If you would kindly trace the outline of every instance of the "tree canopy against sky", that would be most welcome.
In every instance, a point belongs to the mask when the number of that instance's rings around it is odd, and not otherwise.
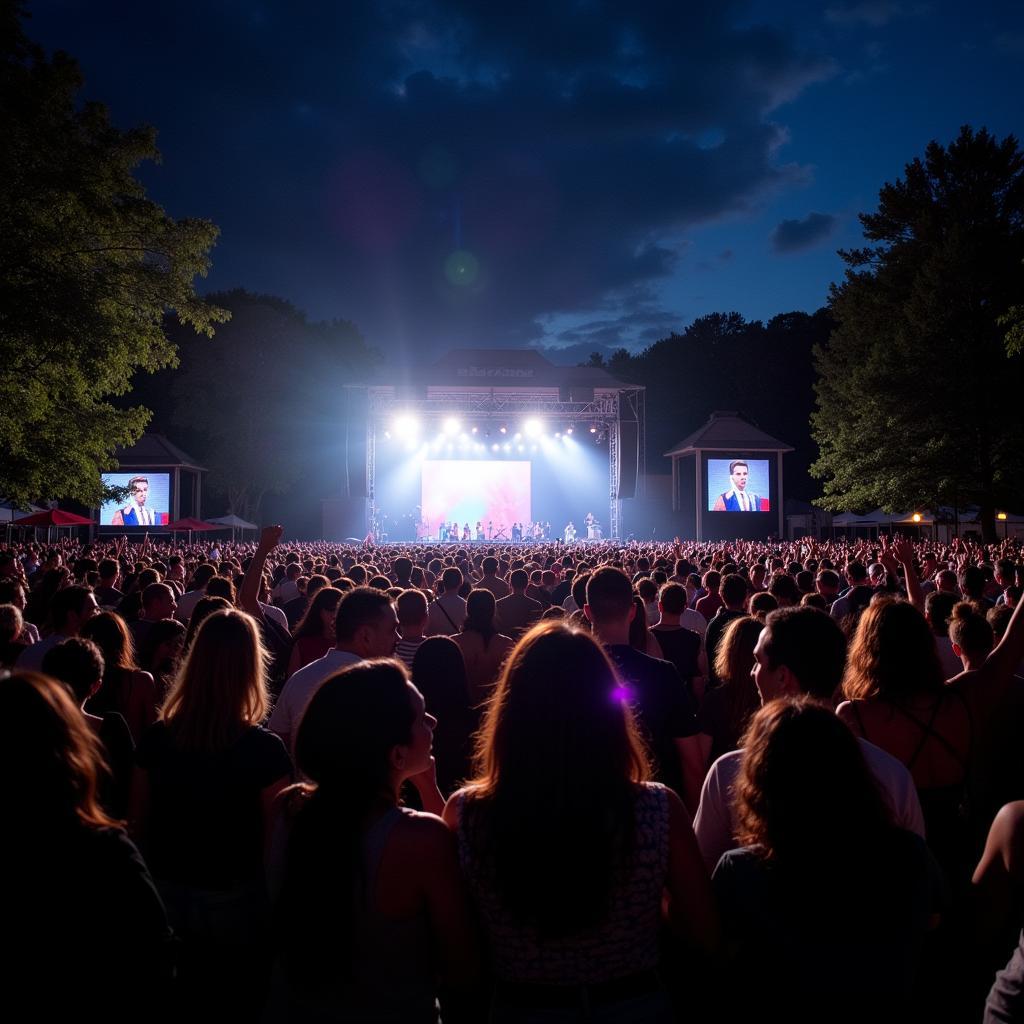
[[[1019,406],[1024,374],[1024,355],[1007,350],[1005,316],[1024,297],[1024,158],[1014,137],[1002,139],[966,126],[948,147],[932,141],[924,155],[907,165],[903,178],[880,189],[878,211],[860,216],[869,246],[841,253],[848,267],[844,281],[832,287],[830,307],[837,326],[828,342],[816,350],[818,378],[813,430],[821,452],[812,472],[824,482],[823,506],[834,510],[879,507],[892,511],[948,504],[979,503],[985,534],[993,537],[996,508],[1018,505],[1024,495],[1024,422]]]
[[[163,328],[165,311],[173,309],[179,321],[206,336],[227,315],[195,294],[194,279],[206,272],[217,229],[206,220],[174,220],[146,196],[134,173],[140,162],[158,160],[154,129],[144,127],[123,131],[112,126],[102,104],[75,102],[82,81],[75,61],[61,53],[49,59],[23,35],[17,9],[6,3],[0,10],[0,182],[0,437],[0,495],[24,503],[33,498],[71,498],[93,505],[102,495],[99,473],[114,466],[114,446],[134,443],[146,425],[149,413],[142,407],[115,408],[108,398],[128,393],[134,373],[174,365],[177,355]]]

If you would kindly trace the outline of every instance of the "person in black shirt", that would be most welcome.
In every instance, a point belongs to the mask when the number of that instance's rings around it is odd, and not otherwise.
[[[632,586],[628,577],[619,569],[606,565],[593,573],[587,580],[585,614],[593,625],[594,632],[617,666],[637,714],[637,720],[656,762],[656,779],[670,786],[681,796],[688,808],[696,809],[704,774],[704,764],[699,741],[695,709],[675,668],[671,663],[651,657],[629,646],[629,627],[635,612]]]

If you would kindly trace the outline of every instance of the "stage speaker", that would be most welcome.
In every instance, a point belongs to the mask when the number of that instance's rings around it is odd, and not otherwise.
[[[368,493],[366,465],[367,456],[368,398],[367,388],[345,388],[345,411],[343,425],[344,456],[343,461],[344,470],[343,493],[349,498],[364,498],[371,497]]]
[[[594,401],[594,388],[589,387],[562,385],[559,389],[559,401],[564,402],[585,403]]]
[[[619,471],[617,483],[617,495],[619,499],[635,498],[637,494],[639,463],[639,425],[635,416],[623,408],[619,426]]]

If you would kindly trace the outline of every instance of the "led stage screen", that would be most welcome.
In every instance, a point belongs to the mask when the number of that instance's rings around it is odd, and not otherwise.
[[[125,501],[105,503],[100,510],[100,526],[165,526],[170,520],[170,473],[135,472],[103,474],[102,478],[104,485],[130,488],[131,492]]]
[[[707,463],[707,477],[708,511],[721,512],[769,512],[771,507],[769,461],[765,459],[745,459],[737,457],[733,459],[709,459]]]
[[[438,524],[456,522],[460,527],[468,523],[475,534],[476,523],[481,522],[486,530],[491,523],[495,536],[502,529],[508,537],[513,523],[525,523],[531,521],[531,464],[527,461],[471,460],[425,460],[422,465],[422,514],[431,535],[437,536]]]

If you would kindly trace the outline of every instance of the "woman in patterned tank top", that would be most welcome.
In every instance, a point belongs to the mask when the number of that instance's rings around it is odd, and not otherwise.
[[[606,654],[587,632],[550,620],[533,628],[516,645],[500,679],[480,733],[475,779],[448,802],[444,817],[458,834],[460,862],[488,940],[495,990],[492,1020],[526,1022],[543,1013],[545,1021],[578,1020],[581,1012],[601,1021],[671,1021],[669,999],[659,977],[658,933],[666,891],[670,922],[693,943],[710,949],[717,941],[718,924],[709,883],[685,809],[677,797],[663,786],[648,782],[649,767],[625,693]]]

